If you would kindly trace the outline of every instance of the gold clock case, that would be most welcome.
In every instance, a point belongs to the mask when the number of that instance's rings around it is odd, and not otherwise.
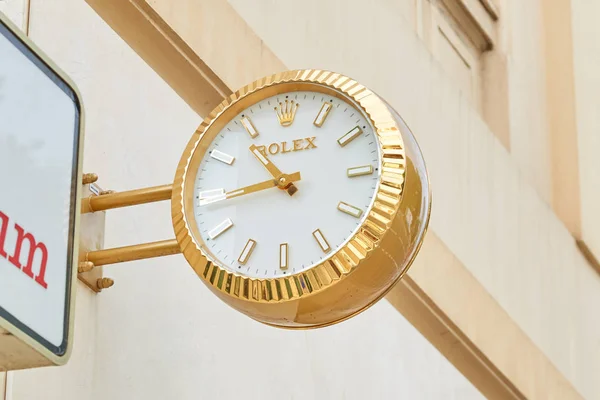
[[[177,240],[186,259],[205,284],[225,302],[237,310],[263,323],[284,328],[313,328],[330,325],[356,315],[381,299],[406,272],[420,248],[428,224],[430,209],[429,184],[422,156],[414,138],[398,114],[374,93],[350,78],[330,71],[314,70],[295,70],[269,76],[247,85],[222,102],[202,123],[191,138],[178,166],[173,186],[172,205],[172,219]],[[355,235],[344,245],[321,263],[305,271],[284,277],[259,279],[246,277],[230,271],[207,258],[208,251],[200,236],[193,211],[194,183],[198,167],[211,142],[226,124],[246,107],[273,95],[301,90],[308,90],[326,93],[343,99],[365,115],[370,121],[379,139],[381,154],[381,176],[373,206]]]

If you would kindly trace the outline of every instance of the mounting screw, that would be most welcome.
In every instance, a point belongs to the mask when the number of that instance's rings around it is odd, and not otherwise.
[[[107,289],[113,286],[114,284],[114,280],[110,278],[102,278],[97,280],[97,288],[101,290],[103,289]]]
[[[87,261],[82,261],[84,262],[80,262],[78,266],[78,273],[83,273],[91,271],[94,267],[94,266],[93,262]]]
[[[93,183],[97,181],[98,179],[98,175],[94,173],[84,173],[82,177],[82,182],[84,185]]]
[[[99,193],[99,195],[106,195],[111,194],[117,192],[114,190],[104,190]]]

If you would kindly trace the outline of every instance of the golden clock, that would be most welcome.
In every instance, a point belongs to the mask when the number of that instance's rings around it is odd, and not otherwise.
[[[286,328],[314,328],[336,323],[359,313],[382,298],[406,272],[418,252],[428,225],[431,198],[424,160],[415,139],[402,119],[384,100],[355,80],[334,72],[318,70],[294,70],[266,77],[243,87],[221,103],[202,123],[190,139],[178,166],[172,192],[172,219],[177,241],[186,259],[203,282],[220,298],[235,309],[263,323]]]

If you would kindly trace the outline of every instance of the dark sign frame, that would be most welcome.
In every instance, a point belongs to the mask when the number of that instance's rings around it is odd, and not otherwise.
[[[73,101],[75,113],[75,120],[73,132],[73,149],[69,219],[69,234],[67,250],[67,260],[65,294],[65,315],[63,324],[63,339],[60,346],[55,346],[32,329],[0,306],[0,318],[5,320],[41,346],[55,356],[53,362],[59,364],[64,363],[68,357],[71,343],[73,324],[75,281],[73,277],[76,273],[76,268],[78,249],[79,203],[81,187],[80,183],[82,158],[81,151],[83,140],[83,108],[78,91],[65,74],[52,64],[50,60],[26,38],[0,15],[0,34],[10,42],[56,85],[60,89]],[[58,362],[62,358],[66,359]]]

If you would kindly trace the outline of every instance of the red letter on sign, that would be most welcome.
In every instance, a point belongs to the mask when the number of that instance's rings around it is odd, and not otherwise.
[[[14,255],[9,258],[9,262],[21,269],[20,256],[23,242],[26,238],[29,243],[29,248],[28,261],[26,266],[22,271],[31,278],[34,277],[32,269],[36,250],[40,249],[42,258],[40,267],[40,271],[38,275],[34,280],[43,287],[47,289],[47,284],[45,281],[45,276],[48,254],[46,246],[42,243],[37,243],[34,237],[29,233],[25,233],[23,228],[17,224],[15,224],[15,228],[18,234]]]
[[[3,213],[0,210],[0,223],[1,221],[0,230],[0,256],[6,258],[7,254],[4,248],[4,247],[7,231],[9,220],[8,216]]]

